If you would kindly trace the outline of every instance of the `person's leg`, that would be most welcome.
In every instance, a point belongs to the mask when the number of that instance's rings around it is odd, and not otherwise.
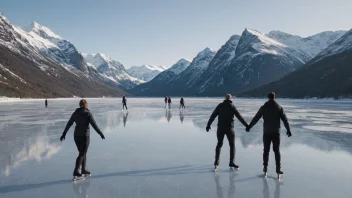
[[[227,130],[226,135],[229,143],[230,149],[230,164],[229,162],[230,166],[232,164],[236,164],[234,163],[235,155],[235,138],[234,129],[232,129],[228,131]]]
[[[267,167],[268,166],[269,156],[271,142],[271,138],[270,135],[266,134],[264,134],[263,137],[264,152],[263,153],[263,163],[264,167]]]
[[[272,136],[274,137],[272,139],[273,143],[273,150],[275,154],[276,165],[276,169],[279,170],[281,169],[281,162],[280,145],[280,134],[278,133]]]
[[[222,145],[223,147],[223,140],[225,135],[226,134],[218,129],[217,132],[217,140],[218,140],[216,148],[216,152],[214,165],[219,165],[219,161]]]
[[[79,154],[76,160],[75,166],[74,173],[73,173],[75,177],[75,174],[79,173],[79,169],[81,165],[83,162],[84,158],[84,154],[83,149],[84,145],[83,141],[85,140],[82,141],[82,137],[74,137],[74,140],[78,150]]]
[[[90,142],[90,137],[88,136],[84,139],[86,140],[81,143],[83,143],[82,148],[83,150],[82,151],[84,155],[84,157],[82,163],[82,172],[89,172],[86,166],[86,162],[87,158],[86,156]]]

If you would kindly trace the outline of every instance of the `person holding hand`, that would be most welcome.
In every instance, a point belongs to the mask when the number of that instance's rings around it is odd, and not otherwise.
[[[280,120],[282,120],[287,131],[288,138],[292,136],[292,135],[287,117],[283,109],[276,101],[275,93],[271,91],[268,95],[268,100],[259,110],[249,125],[246,129],[248,133],[252,127],[263,117],[264,123],[264,127],[263,142],[264,146],[263,161],[263,167],[264,165],[263,171],[266,176],[267,172],[267,168],[269,159],[269,155],[271,143],[273,143],[273,150],[275,154],[276,166],[276,172],[279,178],[283,173],[281,169],[281,165],[280,142],[280,131],[281,125]]]

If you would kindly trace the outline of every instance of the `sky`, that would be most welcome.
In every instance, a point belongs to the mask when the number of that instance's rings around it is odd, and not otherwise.
[[[62,0],[58,1],[50,0],[37,0],[33,1],[21,0],[1,0],[0,11],[14,24],[21,27],[26,27],[34,21],[47,27],[62,37],[72,42],[81,53],[103,53],[124,64],[127,68],[134,65],[141,65],[145,64],[170,66],[182,58],[191,60],[201,51],[207,47],[218,49],[234,34],[240,35],[245,28],[255,29],[263,33],[267,33],[273,30],[277,30],[305,37],[324,31],[337,30],[348,30],[352,28],[352,0],[346,0],[221,0]]]

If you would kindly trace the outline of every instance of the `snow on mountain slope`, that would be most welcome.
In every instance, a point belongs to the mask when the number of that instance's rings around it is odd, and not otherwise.
[[[145,81],[140,80],[129,75],[126,70],[124,66],[124,65],[119,62],[114,60],[110,57],[106,55],[101,53],[96,53],[98,54],[83,54],[86,60],[90,65],[95,67],[100,74],[106,78],[107,78],[114,82],[118,85],[127,89],[133,88],[135,86]]]
[[[223,67],[218,67],[212,71],[207,70],[200,81],[195,85],[195,90],[198,95],[221,95],[227,92],[238,93],[243,91],[275,80],[295,70],[310,60],[310,56],[303,52],[297,51],[277,41],[272,39],[261,33],[255,30],[245,29],[241,36],[234,53],[234,57],[229,64],[227,64]]]
[[[141,66],[132,66],[131,68],[127,69],[127,71],[130,75],[134,77],[145,81],[146,82],[150,81],[151,80],[155,77],[161,72],[167,69],[167,67],[161,66],[147,65],[143,65]]]
[[[183,90],[192,87],[199,79],[202,73],[208,68],[209,64],[214,57],[216,53],[216,50],[213,50],[209,48],[207,48],[202,51],[198,53],[196,57],[192,60],[191,64],[182,72],[173,79],[170,83],[174,86],[180,87]]]
[[[168,69],[162,72],[153,79],[151,81],[141,84],[130,90],[133,93],[138,95],[157,96],[167,94],[162,90],[167,90],[167,85],[172,79],[183,71],[190,65],[190,61],[189,61],[185,59],[180,59],[178,62]]]
[[[113,96],[122,95],[124,92],[118,89],[109,87],[101,83],[86,77],[82,72],[72,67],[76,72],[70,72],[47,56],[36,46],[45,44],[38,42],[34,44],[35,40],[24,31],[13,25],[0,12],[0,60],[1,64],[0,71],[0,94],[11,97],[58,97],[87,96],[93,97],[105,95],[107,96],[111,95]]]
[[[303,51],[313,58],[323,50],[338,39],[348,31],[328,31],[304,38],[279,31],[272,31],[267,34],[267,36],[292,48],[299,51]]]
[[[351,51],[352,49],[352,29],[346,33],[340,38],[316,56],[312,62],[316,62],[320,60],[328,57],[337,54],[341,53],[345,51]]]

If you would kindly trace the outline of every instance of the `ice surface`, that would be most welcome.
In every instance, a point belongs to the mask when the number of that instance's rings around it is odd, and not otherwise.
[[[73,127],[69,130],[65,142],[60,142],[59,138],[71,114],[78,104],[78,99],[50,100],[48,108],[44,109],[44,100],[28,100],[0,102],[0,197],[119,197],[148,198],[241,197],[253,198],[264,197],[289,198],[300,197],[338,198],[350,197],[352,153],[352,118],[352,101],[339,101],[279,100],[286,111],[292,125],[293,136],[289,139],[282,130],[281,142],[282,162],[284,174],[280,182],[275,178],[273,153],[270,154],[269,176],[266,180],[262,176],[262,124],[261,120],[248,134],[236,120],[236,162],[240,167],[240,171],[229,171],[228,164],[229,149],[227,143],[223,146],[220,166],[217,173],[212,172],[216,139],[216,122],[209,133],[205,132],[205,126],[211,112],[222,99],[218,98],[206,99],[185,98],[186,110],[181,114],[178,108],[178,98],[173,98],[174,103],[170,111],[165,111],[164,98],[128,98],[129,113],[122,112],[121,98],[113,99],[88,99],[89,107],[101,129],[105,134],[107,140],[103,140],[91,129],[91,142],[88,152],[88,167],[92,173],[92,177],[83,181],[72,182],[72,172],[77,152],[73,139]],[[235,104],[248,123],[265,100],[234,100]]]

